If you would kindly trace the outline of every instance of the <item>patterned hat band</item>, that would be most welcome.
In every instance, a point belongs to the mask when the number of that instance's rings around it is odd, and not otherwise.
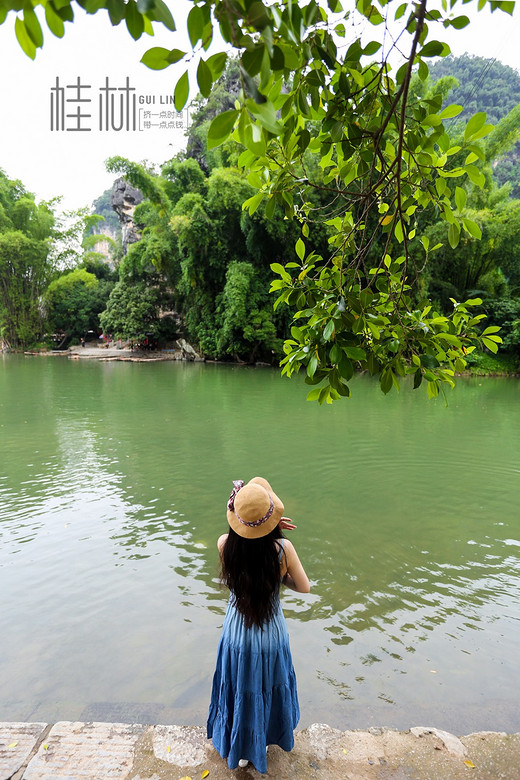
[[[237,480],[232,482],[234,486],[229,498],[227,505],[228,510],[233,513],[238,520],[244,525],[250,527],[256,527],[261,525],[267,521],[272,515],[274,508],[274,504],[271,495],[267,493],[270,501],[270,505],[268,510],[264,516],[258,520],[248,522],[242,519],[235,510],[234,504],[236,495],[244,485],[244,480]]]

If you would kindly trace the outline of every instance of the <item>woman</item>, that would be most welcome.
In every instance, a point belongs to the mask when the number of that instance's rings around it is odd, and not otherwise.
[[[231,589],[219,647],[206,733],[222,757],[227,759],[230,769],[246,766],[249,761],[263,774],[267,771],[266,749],[269,744],[276,744],[288,752],[294,745],[293,731],[300,719],[295,677],[290,650],[288,633],[279,598],[280,581],[297,592],[310,592],[309,581],[292,543],[283,537],[282,530],[296,527],[289,518],[283,517],[284,506],[267,481],[256,476],[245,485],[242,481],[235,482],[227,507],[229,533],[221,536],[217,542],[222,564],[221,580]]]

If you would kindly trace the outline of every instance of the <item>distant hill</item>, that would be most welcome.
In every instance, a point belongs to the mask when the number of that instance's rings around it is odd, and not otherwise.
[[[488,122],[495,125],[520,102],[520,73],[495,59],[489,59],[467,54],[458,57],[448,56],[430,66],[430,72],[433,82],[444,76],[453,76],[459,81],[459,86],[450,91],[447,102],[464,105],[464,112],[459,116],[466,119],[478,112],[486,112]],[[508,182],[512,184],[511,197],[520,198],[520,144],[517,143],[512,150],[494,163],[494,176],[497,184],[502,185]]]
[[[451,91],[449,97],[449,102],[464,105],[464,114],[469,116],[480,111],[486,112],[488,121],[494,125],[520,102],[520,75],[517,71],[495,59],[488,59],[478,56],[466,54],[458,57],[449,56],[439,60],[430,67],[431,78],[435,81],[444,76],[454,76],[459,82],[459,86]]]

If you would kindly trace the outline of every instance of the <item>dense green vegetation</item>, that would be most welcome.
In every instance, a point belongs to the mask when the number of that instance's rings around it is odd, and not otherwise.
[[[111,158],[108,168],[139,188],[145,197],[133,216],[143,236],[123,258],[119,241],[113,243],[111,267],[93,250],[105,223],[118,234],[107,190],[93,205],[98,216],[85,223],[82,245],[73,262],[61,267],[49,250],[58,236],[52,204],[37,204],[19,182],[10,182],[0,174],[0,324],[2,339],[12,347],[24,347],[54,333],[68,341],[104,332],[136,342],[147,336],[164,343],[182,334],[206,357],[247,361],[281,359],[295,312],[311,300],[287,274],[295,250],[302,263],[312,246],[312,258],[335,258],[338,216],[348,204],[330,183],[319,155],[305,147],[300,170],[314,185],[308,197],[306,222],[291,217],[287,201],[258,198],[259,173],[244,170],[244,147],[236,136],[214,146],[210,130],[222,112],[231,112],[244,81],[236,61],[231,60],[207,99],[199,94],[194,104],[186,151],[165,162],[158,175],[127,159]],[[496,351],[495,331],[499,326],[504,343],[498,358],[466,347],[466,362],[477,371],[516,370],[520,360],[520,200],[514,199],[516,180],[511,180],[520,113],[520,76],[499,63],[467,56],[439,60],[422,80],[416,73],[410,83],[411,101],[448,106],[459,103],[471,109],[450,119],[451,160],[447,167],[453,171],[471,156],[471,177],[453,188],[457,220],[447,220],[440,199],[416,215],[407,239],[408,311],[420,306],[425,320],[428,300],[443,323],[451,315],[454,302],[473,298],[476,318],[486,314],[487,348]],[[341,396],[354,367],[366,364],[366,345],[335,340],[336,322],[330,319],[322,325],[322,340],[331,342],[330,362],[339,368],[337,378],[324,377],[319,350],[308,381],[331,380],[328,388]],[[377,233],[378,224],[387,222],[387,209],[378,209],[380,216],[367,213],[367,227],[375,233],[365,249],[365,265],[375,267],[394,245],[385,232]],[[486,140],[468,150],[468,115],[476,111],[489,111],[497,126],[486,130]],[[438,357],[427,350],[415,365],[417,385],[424,374],[429,383],[437,381],[431,371],[439,366]],[[271,286],[286,289],[285,306],[273,307],[269,289],[274,269],[282,278]],[[302,329],[292,327],[289,354],[302,342]],[[375,373],[382,371],[376,351],[366,366]],[[436,182],[439,199],[450,182],[449,176]],[[309,295],[322,303],[324,290],[315,284]],[[381,321],[367,322],[373,339],[381,329]],[[386,338],[387,355],[400,349]],[[386,379],[396,384],[397,362]],[[333,298],[335,311],[341,313],[341,299]],[[398,276],[398,263],[390,262],[389,270]],[[441,352],[449,349],[448,337]]]
[[[50,278],[51,265],[49,256],[55,223],[53,212],[48,203],[36,204],[33,196],[25,190],[21,182],[8,180],[4,172],[0,170],[0,339],[15,347],[25,344],[41,335],[43,324],[43,317],[40,305],[40,298]]]
[[[283,263],[291,254],[298,232],[296,221],[285,220],[280,206],[270,219],[266,217],[264,204],[251,214],[240,205],[255,193],[236,163],[241,149],[232,139],[215,149],[208,149],[207,135],[211,120],[232,103],[239,87],[239,78],[235,63],[225,73],[208,101],[199,96],[188,136],[186,153],[164,164],[160,176],[154,177],[137,164],[114,158],[109,165],[148,196],[136,211],[136,219],[143,227],[143,240],[132,247],[120,269],[121,281],[113,294],[114,311],[122,311],[121,297],[125,288],[132,299],[135,283],[143,284],[146,274],[152,274],[149,288],[170,290],[174,307],[183,316],[186,336],[208,357],[233,357],[240,360],[269,359],[273,353],[280,357],[280,345],[288,327],[287,308],[274,311],[266,294],[272,262]],[[431,250],[428,263],[415,271],[414,294],[417,300],[429,298],[442,314],[452,309],[451,299],[482,298],[478,311],[490,318],[486,325],[501,326],[505,349],[513,355],[520,353],[520,202],[510,197],[510,188],[496,186],[493,168],[496,154],[515,142],[508,128],[518,112],[516,104],[489,135],[478,162],[479,173],[486,180],[484,189],[470,183],[457,194],[461,212],[478,228],[475,236],[466,231],[456,247],[449,245],[447,225],[432,208],[421,217],[421,225]],[[138,330],[142,312],[132,315],[103,316],[105,328],[131,338]],[[412,89],[432,95],[441,90],[446,103],[450,101],[450,85],[456,81],[442,79],[412,82]],[[327,253],[328,226],[313,224],[309,241],[317,252]],[[154,299],[149,301],[148,331],[159,333],[158,303]],[[453,145],[463,136],[466,125],[463,121],[453,128]],[[314,194],[316,208],[328,205],[323,193]],[[370,248],[374,258],[384,250],[380,240]],[[420,246],[417,240],[411,242],[413,257],[419,254]],[[307,155],[306,168],[312,167],[312,155]],[[455,73],[459,60],[451,60]]]
[[[242,147],[231,138],[215,149],[208,149],[208,130],[214,117],[230,107],[241,85],[237,63],[231,62],[208,100],[199,96],[194,105],[186,152],[164,163],[158,175],[124,158],[111,158],[108,169],[124,177],[145,195],[134,216],[143,236],[122,258],[120,242],[113,245],[112,254],[117,267],[114,271],[93,249],[106,222],[115,233],[108,190],[93,205],[97,214],[84,230],[83,245],[73,265],[58,271],[49,256],[55,221],[49,204],[36,204],[19,182],[10,182],[2,175],[2,210],[0,214],[0,257],[4,270],[2,321],[3,339],[12,346],[27,346],[48,333],[71,339],[95,337],[102,331],[136,342],[149,335],[163,344],[182,334],[207,358],[272,361],[283,357],[282,344],[290,329],[291,310],[284,306],[274,310],[268,291],[272,278],[271,263],[286,263],[301,233],[297,221],[286,219],[279,204],[268,218],[264,202],[252,214],[241,205],[256,192],[238,163]],[[511,197],[511,186],[500,187],[496,181],[496,158],[515,143],[517,129],[510,131],[518,112],[516,103],[487,137],[477,164],[486,183],[484,189],[469,183],[458,192],[460,210],[477,226],[481,239],[466,232],[455,248],[449,244],[446,224],[432,208],[421,215],[421,228],[431,249],[427,263],[414,270],[413,294],[417,301],[430,299],[442,314],[451,310],[451,299],[481,298],[477,311],[489,317],[485,325],[500,326],[504,344],[499,357],[466,356],[474,371],[516,370],[520,356],[520,201]],[[445,105],[478,92],[479,78],[488,61],[464,56],[437,63],[426,83],[414,78],[411,87],[419,96],[442,94]],[[327,254],[330,231],[328,225],[315,221],[307,238],[318,253]],[[26,271],[9,272],[18,285],[6,287],[7,263],[15,254]],[[329,194],[316,188],[313,201],[317,210],[327,207]],[[453,145],[464,132],[465,122],[457,120],[452,129]],[[307,152],[305,166],[317,177],[317,158]],[[370,247],[374,258],[385,249],[379,239]],[[412,238],[411,253],[415,258],[422,247]],[[468,61],[473,65],[476,81],[469,82]],[[464,90],[461,94],[454,78],[464,77]]]
[[[284,343],[283,373],[290,375],[303,369],[314,388],[308,397],[328,402],[350,394],[348,381],[357,367],[377,375],[383,393],[399,385],[399,378],[414,372],[416,388],[425,380],[429,396],[436,396],[466,364],[466,356],[479,345],[495,351],[501,340],[494,325],[483,330],[474,310],[481,298],[457,302],[443,315],[422,298],[413,270],[423,265],[433,250],[424,231],[433,221],[445,221],[452,250],[463,240],[481,237],[481,228],[473,218],[472,186],[482,189],[488,183],[484,169],[493,156],[485,141],[492,128],[481,112],[468,120],[455,146],[448,131],[462,106],[443,106],[444,89],[427,89],[430,59],[450,54],[449,46],[431,37],[432,29],[465,28],[471,21],[451,3],[436,7],[427,0],[395,6],[386,0],[358,2],[355,9],[373,31],[369,42],[360,34],[367,24],[351,27],[350,10],[345,11],[340,0],[311,0],[307,2],[258,0],[197,0],[186,19],[191,51],[152,47],[141,58],[148,67],[158,70],[184,60],[187,68],[174,87],[175,108],[180,112],[194,93],[187,62],[196,64],[196,83],[203,98],[212,98],[233,50],[239,61],[240,86],[233,106],[216,114],[207,126],[207,153],[233,139],[242,149],[236,164],[255,192],[244,202],[250,218],[264,206],[267,219],[274,218],[279,207],[300,233],[286,262],[269,264],[277,277],[270,286],[279,295],[275,305],[287,305],[294,323]],[[175,21],[163,0],[126,3],[122,0],[81,3],[90,14],[106,9],[114,26],[123,20],[134,40],[160,23],[172,31],[172,44],[177,44]],[[44,41],[40,22],[31,5],[22,9],[16,0],[0,0],[0,23],[15,15],[15,36],[28,56],[34,58]],[[157,212],[158,243],[140,265],[144,270],[149,259],[158,268],[169,236],[158,224],[173,203],[160,181],[150,183],[154,198],[144,193]],[[45,24],[60,38],[74,17],[73,0],[63,0],[58,6],[45,3]],[[235,334],[216,318],[208,339],[218,350],[233,349]],[[399,67],[389,62],[391,42],[406,32],[410,44]],[[252,282],[251,270],[237,267],[229,282],[237,292]],[[476,5],[511,14],[515,4],[509,0],[483,0]],[[215,222],[200,203],[192,208],[205,241],[205,215]],[[197,263],[189,275],[193,287],[205,289]],[[328,233],[325,253],[317,243],[313,228]],[[219,52],[206,56],[215,32],[220,34]],[[180,232],[176,239],[186,261],[190,251]],[[224,295],[214,268],[207,267],[212,284]],[[223,297],[218,317],[224,314],[229,295]],[[132,273],[140,273],[139,263],[132,265]],[[261,300],[252,309],[261,314]],[[417,78],[424,89],[412,86]],[[242,326],[239,341],[247,338]]]
[[[27,347],[46,339],[53,344],[53,336],[65,341],[98,331],[100,314],[105,308],[117,274],[91,247],[93,236],[85,237],[84,247],[74,245],[82,232],[88,233],[92,225],[100,221],[97,216],[89,217],[81,212],[75,215],[72,223],[64,225],[55,212],[57,204],[52,202],[35,202],[34,196],[26,190],[19,180],[10,180],[0,169],[0,340],[3,345],[14,349]]]

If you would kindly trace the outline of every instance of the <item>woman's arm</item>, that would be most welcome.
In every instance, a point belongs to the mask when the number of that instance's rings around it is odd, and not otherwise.
[[[306,593],[310,592],[310,584],[309,580],[293,545],[288,539],[284,539],[284,550],[286,557],[287,571],[283,578],[283,583],[288,587],[297,592]]]

